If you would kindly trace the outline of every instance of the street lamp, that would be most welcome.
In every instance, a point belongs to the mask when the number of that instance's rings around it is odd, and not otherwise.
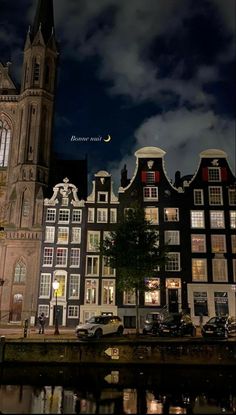
[[[59,334],[58,319],[58,315],[57,298],[57,294],[59,287],[59,282],[56,278],[53,282],[53,287],[55,294],[56,303],[55,308],[55,326],[54,335],[59,335],[60,333]]]

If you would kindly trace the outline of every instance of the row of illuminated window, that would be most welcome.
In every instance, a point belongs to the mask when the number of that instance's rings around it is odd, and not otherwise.
[[[72,227],[71,229],[68,227],[60,227],[56,228],[52,226],[46,226],[45,231],[45,242],[49,243],[53,243],[55,242],[59,244],[68,244],[69,242],[74,243],[81,243],[81,228],[76,227]]]
[[[229,205],[236,205],[236,189],[234,188],[229,188],[228,191],[228,201],[224,201],[223,198],[223,192],[222,187],[218,186],[209,186],[208,189],[208,203],[213,206],[222,205],[226,203],[229,203]],[[205,204],[204,199],[204,194],[203,189],[194,189],[194,204],[197,205],[203,205]]]
[[[226,259],[220,258],[215,258],[217,259],[212,259],[212,276],[213,282],[228,282],[228,262]],[[193,259],[192,260],[192,281],[208,281],[207,259],[197,258]],[[233,280],[236,281],[236,259],[233,259]]]
[[[225,212],[222,210],[211,210],[213,211],[209,211],[210,219],[210,227],[213,229],[220,229],[225,228]],[[205,212],[202,210],[196,210],[190,212],[191,216],[191,228],[205,228]],[[230,228],[232,229],[236,229],[236,211],[229,211]]]
[[[218,234],[213,234],[215,235],[211,235],[211,252],[216,253],[223,253],[227,252],[226,241],[226,235]],[[192,252],[200,253],[201,252],[206,252],[206,235],[204,234],[192,234],[191,237],[191,248]],[[235,235],[231,235],[231,245],[232,253],[236,253],[236,235],[234,234]]]
[[[82,219],[82,209],[73,209],[72,211],[69,209],[59,209],[58,211],[54,208],[47,208],[46,215],[46,221],[49,222],[56,222],[66,224],[70,222],[70,221],[76,223],[81,223]]]
[[[149,207],[145,207],[144,209],[146,220],[148,220],[151,224],[155,225],[159,224],[159,209],[156,207],[151,206]],[[166,207],[168,208],[164,208],[164,221],[167,222],[178,222],[179,220],[179,210],[178,208],[170,207]],[[132,208],[125,208],[124,210],[124,214],[127,215],[128,211],[134,209]]]
[[[108,222],[112,223],[116,223],[117,221],[117,209],[115,208],[109,208],[111,209],[105,208],[97,208],[97,209],[89,207],[88,210],[88,214],[87,221],[90,223],[95,223],[93,222],[102,223],[108,223]],[[109,214],[109,218],[108,216]]]
[[[68,255],[68,248],[60,248],[46,247],[44,248],[43,257],[43,266],[53,266],[53,264],[56,266],[64,267],[68,266],[75,267],[79,267],[80,265],[80,249],[78,248],[71,248],[69,252],[69,258]]]

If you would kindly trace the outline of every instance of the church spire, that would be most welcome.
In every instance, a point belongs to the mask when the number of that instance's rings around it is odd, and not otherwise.
[[[53,4],[53,0],[38,0],[37,10],[36,13],[33,25],[32,27],[31,36],[32,41],[33,41],[35,37],[39,30],[40,30],[43,36],[46,45],[51,36],[54,30],[54,17]]]

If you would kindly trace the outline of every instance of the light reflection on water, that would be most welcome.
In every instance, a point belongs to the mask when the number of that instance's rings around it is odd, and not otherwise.
[[[236,413],[236,374],[235,367],[198,367],[154,366],[117,366],[105,365],[93,367],[87,365],[83,367],[74,365],[40,365],[4,366],[0,367],[0,413],[6,414],[121,414],[232,414]]]

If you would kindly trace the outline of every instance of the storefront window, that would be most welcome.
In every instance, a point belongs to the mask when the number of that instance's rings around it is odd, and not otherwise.
[[[216,316],[221,316],[230,314],[229,313],[228,300],[228,296],[227,292],[215,292],[214,294],[215,312]]]
[[[207,296],[207,292],[195,292],[193,293],[194,301],[194,315],[197,316],[208,316],[208,309]]]

